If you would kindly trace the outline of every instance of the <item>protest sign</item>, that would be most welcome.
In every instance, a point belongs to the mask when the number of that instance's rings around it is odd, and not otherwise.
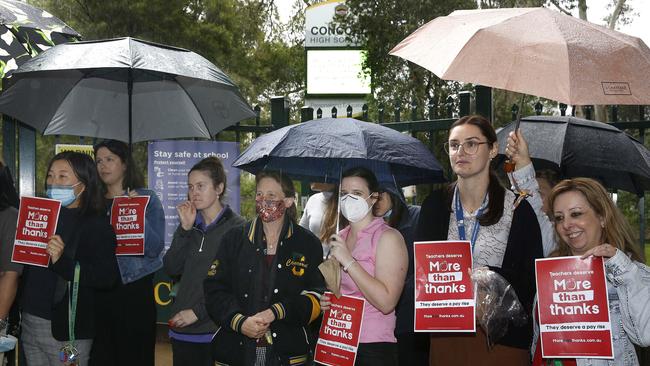
[[[414,322],[414,331],[419,332],[476,332],[475,305],[476,304],[472,282],[470,275],[472,266],[471,246],[469,241],[438,241],[434,242],[414,242],[415,317]]]
[[[12,261],[18,263],[47,267],[49,263],[50,257],[46,249],[49,238],[55,234],[58,218],[61,206],[60,201],[51,199],[22,196],[20,202],[19,213],[12,257]]]
[[[537,318],[540,328],[542,358],[613,358],[613,348],[604,265],[602,257],[591,257],[584,259],[576,257],[536,259],[535,265],[538,302],[538,311]]]
[[[325,293],[330,297],[331,301],[330,309],[324,313],[318,340],[316,345],[315,354],[315,361],[324,365],[339,366],[353,366],[355,362],[363,316],[365,300],[361,298],[353,297],[344,295],[337,299],[332,293]]]
[[[132,197],[126,196],[119,196],[114,198],[111,210],[111,224],[116,235],[117,241],[116,255],[143,255],[144,251],[145,215],[150,196],[136,196]]]

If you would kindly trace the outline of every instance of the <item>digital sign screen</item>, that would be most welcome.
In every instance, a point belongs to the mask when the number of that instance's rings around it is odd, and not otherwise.
[[[307,50],[307,94],[312,95],[353,94],[368,94],[371,92],[370,83],[370,76],[363,73],[362,66],[365,51],[359,50]]]

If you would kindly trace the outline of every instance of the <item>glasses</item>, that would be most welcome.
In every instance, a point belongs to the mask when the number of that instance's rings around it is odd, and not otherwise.
[[[483,144],[489,144],[489,142],[481,142],[475,141],[469,140],[471,141],[466,141],[462,143],[457,142],[453,141],[444,143],[444,148],[447,154],[452,155],[456,155],[462,146],[464,152],[469,155],[473,155],[477,153],[479,146]]]

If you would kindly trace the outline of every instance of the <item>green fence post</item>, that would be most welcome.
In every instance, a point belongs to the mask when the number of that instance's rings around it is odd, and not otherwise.
[[[284,127],[289,125],[289,103],[286,98],[281,96],[282,97],[271,97],[271,121],[274,130]]]
[[[18,175],[16,172],[16,124],[15,120],[7,116],[3,116],[3,126],[2,130],[3,148],[2,156],[5,163],[9,168],[13,178],[17,179]]]
[[[471,92],[467,91],[463,91],[459,93],[459,116],[461,117],[466,116],[470,114],[470,108]]]
[[[22,124],[18,124],[18,137],[19,141],[18,146],[18,171],[20,172],[18,180],[18,191],[20,195],[35,196],[36,194],[35,186],[36,178],[36,137],[35,130],[32,128]]]
[[[480,85],[475,85],[476,113],[486,118],[494,124],[493,117],[493,107],[492,88]]]

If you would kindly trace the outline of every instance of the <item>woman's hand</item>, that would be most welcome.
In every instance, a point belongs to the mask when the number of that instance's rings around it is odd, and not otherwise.
[[[194,205],[189,201],[185,201],[177,205],[177,211],[179,215],[179,218],[182,228],[187,231],[192,229],[197,215],[197,211]]]
[[[515,171],[526,166],[531,163],[530,154],[529,155],[528,145],[520,129],[518,129],[515,134],[515,131],[511,131],[508,136],[507,141],[505,152],[509,159],[515,163]]]
[[[242,325],[241,332],[249,338],[258,339],[264,336],[268,329],[269,323],[265,322],[263,318],[256,316],[251,316],[247,318]]]
[[[323,294],[320,298],[320,306],[322,311],[324,312],[329,310],[331,304],[329,295]]]
[[[591,256],[610,258],[617,254],[618,248],[606,243],[595,247],[589,250],[581,256],[581,260]]]
[[[49,240],[46,249],[51,258],[52,263],[56,263],[60,258],[64,250],[65,244],[62,239],[59,235],[53,235]]]
[[[193,310],[189,309],[185,309],[180,311],[169,320],[168,325],[178,328],[182,328],[190,325],[196,322],[198,319],[196,315]]]
[[[255,315],[255,317],[259,317],[264,322],[269,324],[273,322],[275,319],[275,314],[270,310],[272,309],[267,309],[265,310],[260,312]]]
[[[129,189],[127,189],[127,196],[130,197],[134,197],[138,196],[138,192],[134,189],[133,190]]]
[[[344,266],[350,263],[354,260],[346,244],[340,236],[336,234],[333,234],[328,242],[330,249],[329,255],[334,257],[343,266]]]

